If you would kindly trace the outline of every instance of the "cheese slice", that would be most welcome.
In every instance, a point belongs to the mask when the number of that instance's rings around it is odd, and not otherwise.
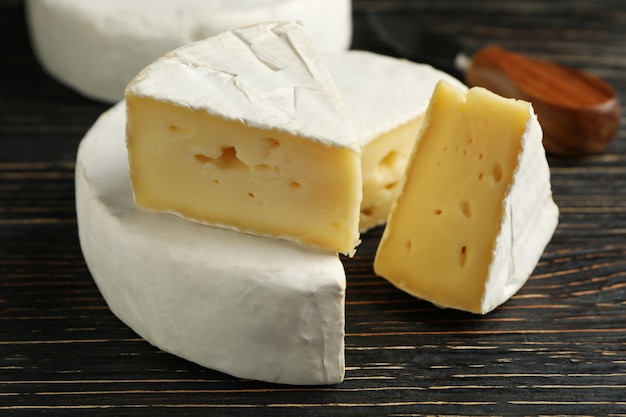
[[[266,21],[301,21],[320,49],[330,51],[347,49],[351,43],[352,29],[351,0],[108,0],[26,0],[26,13],[33,46],[40,63],[54,77],[88,97],[109,102],[116,102],[123,98],[124,89],[130,80],[143,68],[165,53],[178,47],[229,30]]]
[[[342,381],[344,373],[344,319],[345,275],[341,262],[336,254],[280,240],[244,234],[229,230],[201,225],[172,216],[140,210],[133,202],[124,140],[125,112],[124,104],[120,103],[100,117],[81,142],[76,163],[76,206],[81,247],[89,269],[101,293],[114,314],[146,340],[161,349],[207,367],[239,377],[288,384],[334,384]]]
[[[465,85],[453,77],[428,65],[382,55],[367,51],[350,50],[325,54],[325,60],[355,128],[362,153],[363,199],[361,204],[360,229],[362,233],[386,222],[392,202],[399,189],[399,184],[433,91],[438,81],[443,80],[465,90]]]
[[[359,207],[362,195],[360,149],[353,129],[320,55],[298,23],[268,23],[231,31],[175,50],[142,71],[128,86],[126,94],[128,118],[127,138],[132,184],[137,204],[152,210],[175,213],[195,221],[222,226],[257,234],[284,238],[346,254],[351,253],[359,242]]]
[[[542,143],[542,130],[529,103],[500,97],[482,88],[472,88],[466,93],[441,81],[435,90],[418,142],[408,165],[404,185],[393,205],[388,222],[376,254],[374,265],[375,272],[407,292],[437,305],[484,314],[506,301],[527,281],[555,230],[558,220],[558,209],[552,199],[549,168]]]

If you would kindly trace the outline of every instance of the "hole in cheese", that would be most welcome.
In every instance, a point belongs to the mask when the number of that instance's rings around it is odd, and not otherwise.
[[[502,171],[502,167],[500,164],[496,164],[492,171],[491,176],[491,178],[495,184],[501,181],[503,173]]]
[[[259,172],[268,172],[272,171],[275,173],[279,173],[281,169],[277,166],[272,166],[268,164],[258,164],[254,166],[254,169]]]
[[[268,157],[274,149],[280,146],[280,142],[277,139],[269,137],[271,138],[265,138],[264,141],[266,148],[266,149],[263,155],[263,156]]]
[[[168,126],[168,130],[169,130],[173,133],[181,137],[189,137],[193,135],[193,131],[187,128],[185,128],[175,125],[172,124]]]
[[[361,214],[364,216],[372,216],[374,212],[374,208],[371,206],[367,207],[366,207],[362,209],[361,210]]]
[[[442,214],[442,210],[438,209],[433,213],[438,216]]]
[[[471,205],[469,201],[461,201],[460,206],[460,210],[463,216],[467,218],[472,218]]]
[[[459,261],[459,265],[460,267],[464,267],[466,263],[467,257],[467,248],[466,246],[462,246],[460,252]]]
[[[235,147],[222,147],[222,153],[219,157],[215,158],[202,154],[195,154],[193,159],[202,164],[211,163],[222,170],[237,171],[249,171],[249,167],[237,157],[237,152]]]
[[[295,189],[300,188],[301,188],[301,183],[300,183],[296,181],[292,181],[289,185],[290,185],[290,187]]]
[[[396,187],[398,183],[396,182],[393,182],[386,184],[385,187],[386,190],[392,190]]]
[[[394,167],[398,162],[398,154],[399,153],[394,150],[393,150],[389,152],[382,158],[381,159],[379,163],[379,168],[384,170],[385,169],[390,169]]]
[[[270,147],[271,148],[279,147],[280,143],[277,139],[273,138],[266,138],[265,141]]]

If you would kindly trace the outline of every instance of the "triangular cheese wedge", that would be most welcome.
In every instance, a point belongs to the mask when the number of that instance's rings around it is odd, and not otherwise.
[[[352,126],[322,58],[301,26],[296,23],[267,23],[231,31],[175,50],[147,67],[126,88],[128,121],[127,136],[131,179],[137,204],[152,210],[175,213],[192,220],[262,235],[284,238],[342,253],[351,253],[359,242],[358,226],[361,191],[360,149]]]
[[[540,125],[530,103],[500,97],[482,88],[473,88],[466,92],[441,81],[434,92],[418,141],[408,165],[403,187],[394,203],[376,255],[374,266],[375,272],[407,292],[437,305],[484,314],[503,303],[522,287],[535,268],[558,223],[558,209],[552,198],[549,167],[545,156]]]

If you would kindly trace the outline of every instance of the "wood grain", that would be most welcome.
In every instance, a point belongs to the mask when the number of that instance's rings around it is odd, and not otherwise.
[[[107,105],[83,98],[46,75],[34,58],[29,42],[20,0],[0,2],[0,158],[0,416],[139,416],[170,415],[304,416],[531,415],[626,415],[626,144],[626,126],[623,116],[616,138],[602,154],[584,158],[550,157],[553,191],[561,210],[560,225],[529,282],[508,302],[486,317],[437,308],[404,294],[373,274],[371,263],[382,228],[368,232],[355,258],[343,259],[348,277],[346,312],[346,381],[330,387],[283,386],[242,380],[194,365],[150,346],[111,314],[86,268],[78,242],[74,203],[73,173],[76,150],[80,139]],[[467,2],[460,0],[354,0],[356,48],[390,53],[368,28],[364,14],[369,10],[415,12],[416,24],[428,25],[456,37],[469,51],[490,43],[589,71],[611,83],[622,98],[626,90],[626,7],[621,1],[502,1]]]

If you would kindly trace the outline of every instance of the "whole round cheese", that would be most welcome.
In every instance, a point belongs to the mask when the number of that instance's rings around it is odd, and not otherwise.
[[[125,103],[121,102],[100,117],[83,139],[78,150],[75,176],[77,217],[81,247],[91,274],[112,312],[147,341],[163,350],[210,368],[243,378],[290,384],[331,384],[341,382],[344,374],[344,325],[345,273],[337,254],[276,239],[255,236],[187,221],[176,216],[142,210],[135,205],[130,184],[125,139]]]
[[[235,28],[268,21],[301,21],[319,49],[330,51],[348,49],[352,35],[351,0],[98,0],[26,0],[27,18],[35,53],[44,68],[54,77],[88,97],[113,103],[123,98],[125,85],[144,67],[165,53],[178,47]]]

